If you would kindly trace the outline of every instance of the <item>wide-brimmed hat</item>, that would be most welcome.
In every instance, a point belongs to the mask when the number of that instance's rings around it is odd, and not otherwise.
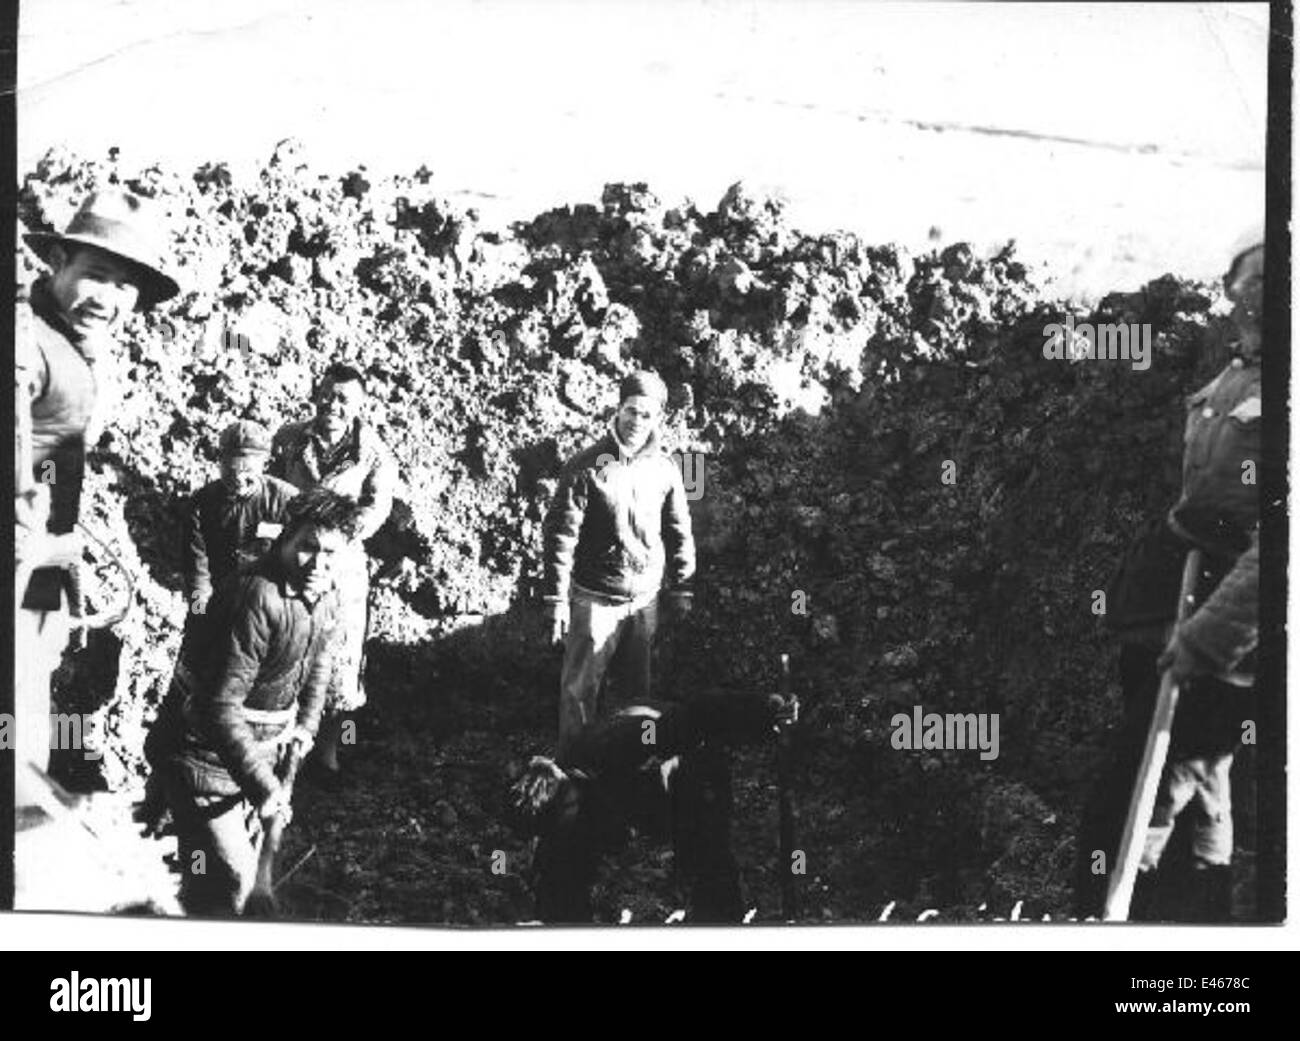
[[[63,233],[37,232],[24,235],[25,241],[40,258],[49,264],[49,249],[56,244],[87,245],[106,251],[128,262],[135,271],[140,292],[139,307],[147,307],[175,296],[179,291],[179,284],[167,273],[162,251],[157,244],[148,204],[138,196],[122,190],[104,190],[88,196]]]

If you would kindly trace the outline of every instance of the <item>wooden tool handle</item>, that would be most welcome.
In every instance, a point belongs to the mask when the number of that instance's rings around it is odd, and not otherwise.
[[[1167,755],[1180,690],[1167,669],[1162,677],[1117,857],[1116,869],[1112,875],[1103,915],[1105,921],[1124,921],[1128,918],[1132,896]],[[1201,568],[1202,558],[1200,550],[1192,549],[1188,554],[1184,567],[1174,632],[1187,616]]]

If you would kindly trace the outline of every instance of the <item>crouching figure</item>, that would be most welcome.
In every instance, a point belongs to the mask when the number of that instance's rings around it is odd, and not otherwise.
[[[591,892],[603,856],[617,849],[626,839],[629,826],[672,839],[675,873],[688,895],[688,919],[699,922],[739,922],[744,914],[739,876],[730,841],[732,799],[727,745],[764,738],[778,723],[793,717],[796,702],[776,696],[704,691],[683,702],[642,702],[584,724],[557,760],[536,756],[511,791],[511,803],[517,822],[538,838],[532,866],[537,918],[549,922],[590,923],[593,917]]]

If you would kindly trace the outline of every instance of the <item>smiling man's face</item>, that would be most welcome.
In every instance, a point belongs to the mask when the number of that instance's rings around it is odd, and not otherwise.
[[[253,494],[260,487],[265,466],[266,456],[260,453],[229,453],[221,459],[221,478],[231,492],[237,497],[243,499]]]
[[[102,336],[115,330],[134,309],[139,297],[139,289],[134,271],[127,262],[108,252],[89,246],[80,246],[70,250],[57,246],[51,256],[55,270],[50,282],[50,289],[67,323],[77,335],[84,338]]]
[[[327,380],[322,385],[317,396],[316,407],[318,429],[331,441],[336,441],[346,433],[362,414],[366,394],[360,383],[354,380],[338,382]]]

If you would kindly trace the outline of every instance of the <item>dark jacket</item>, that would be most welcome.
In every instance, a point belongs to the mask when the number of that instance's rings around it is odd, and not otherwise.
[[[1231,569],[1181,628],[1182,639],[1200,655],[1215,674],[1238,683],[1250,682],[1252,675],[1233,675],[1249,665],[1248,657],[1257,648],[1259,619],[1259,545],[1256,531],[1249,548],[1238,557]]]
[[[1181,628],[1181,637],[1206,663],[1210,670],[1224,678],[1247,679],[1231,675],[1258,643],[1258,470],[1261,464],[1261,384],[1259,363],[1236,358],[1217,378],[1190,397],[1185,439],[1182,495],[1170,514],[1170,528],[1205,551],[1211,563],[1227,573]]]
[[[569,749],[556,762],[566,770],[576,770],[590,779],[643,768],[646,764],[689,753],[708,743],[735,745],[760,741],[770,735],[777,720],[777,707],[766,693],[719,690],[693,690],[689,698],[679,701],[660,701],[628,706],[610,715],[597,717],[580,731]]]
[[[76,337],[63,320],[45,277],[32,284],[29,305],[20,304],[16,313],[15,348],[16,408],[30,410],[34,480],[48,483],[50,490],[50,512],[47,529],[52,534],[71,533],[78,516],[85,464],[85,434],[94,407],[97,387],[94,372]],[[23,606],[43,610],[59,609],[65,574],[60,568],[43,568],[33,572]]]
[[[1128,642],[1162,645],[1167,627],[1174,620],[1185,553],[1194,547],[1203,551],[1204,573],[1197,590],[1198,605],[1181,630],[1182,637],[1211,673],[1240,686],[1249,683],[1247,659],[1258,641],[1258,470],[1261,460],[1259,364],[1238,358],[1208,384],[1188,397],[1182,491],[1178,501],[1161,524],[1152,526],[1132,545],[1108,590],[1108,624]]]
[[[270,537],[258,537],[257,530],[262,523],[282,525],[285,519],[288,502],[298,492],[291,484],[269,475],[264,475],[259,488],[249,496],[240,500],[220,478],[203,487],[191,497],[187,514],[185,542],[185,576],[187,597],[191,605],[207,602],[215,588],[239,568],[250,566],[269,549]]]
[[[1236,557],[1247,549],[1259,519],[1257,471],[1261,462],[1261,388],[1259,364],[1237,359],[1208,384],[1189,397],[1182,477],[1182,494],[1170,513],[1170,528],[1211,555]]]
[[[612,432],[573,458],[564,469],[544,525],[544,598],[551,601],[567,600],[573,585],[622,602],[657,593],[666,579],[669,590],[686,596],[695,568],[695,554],[683,477],[674,460],[660,449],[655,436],[636,454],[628,454]]]
[[[221,795],[244,794],[257,805],[276,788],[274,738],[293,722],[315,735],[332,667],[332,640],[336,624],[337,601],[333,593],[310,607],[279,572],[274,559],[268,554],[251,571],[236,573],[217,589],[205,612],[198,617],[194,639],[186,639],[172,684],[145,747],[151,764],[169,762],[179,768],[194,792]],[[289,720],[274,724],[250,720],[244,711],[273,712],[296,708]]]

